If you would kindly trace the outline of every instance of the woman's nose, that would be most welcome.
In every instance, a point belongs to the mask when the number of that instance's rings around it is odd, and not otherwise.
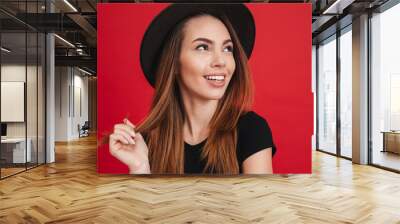
[[[211,67],[224,67],[226,64],[225,58],[224,57],[222,53],[223,52],[214,52],[211,64]]]

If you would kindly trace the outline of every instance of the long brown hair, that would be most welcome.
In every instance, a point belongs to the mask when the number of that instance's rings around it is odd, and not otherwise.
[[[180,174],[184,174],[184,142],[183,135],[184,113],[183,104],[178,84],[179,64],[179,58],[183,37],[183,29],[187,21],[192,18],[208,14],[198,14],[186,19],[177,25],[166,42],[160,56],[158,69],[156,73],[155,92],[153,98],[150,112],[148,115],[138,127],[137,131],[143,133],[146,137],[146,142],[149,149],[149,160],[152,173],[156,173],[160,174],[165,173]],[[233,27],[229,21],[225,16],[220,16],[211,15],[224,23],[230,34],[234,47],[233,53],[236,65],[235,70],[229,84],[223,97],[219,100],[217,108],[210,122],[209,126],[210,132],[202,152],[202,158],[207,162],[203,172],[211,172],[221,174],[239,174],[239,166],[236,153],[237,135],[237,124],[240,116],[247,111],[248,111],[252,103],[253,97],[252,81],[247,63],[247,57],[235,32]]]

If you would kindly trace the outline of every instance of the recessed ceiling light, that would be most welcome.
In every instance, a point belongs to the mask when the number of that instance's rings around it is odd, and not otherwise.
[[[7,53],[10,53],[12,51],[4,47],[1,47],[1,51],[3,51]]]
[[[70,42],[60,36],[56,34],[53,35],[65,43],[73,48],[75,48],[75,45],[74,45]]]
[[[78,67],[78,71],[79,70],[84,73],[88,75],[92,76],[93,74],[89,72]]]
[[[322,14],[342,14],[344,9],[354,2],[356,0],[337,0],[327,8]]]
[[[78,10],[69,2],[67,1],[69,0],[64,0],[64,1],[74,12],[78,12]]]

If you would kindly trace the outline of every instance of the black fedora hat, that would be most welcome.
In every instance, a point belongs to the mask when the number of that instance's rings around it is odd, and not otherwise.
[[[142,39],[140,53],[140,61],[143,72],[150,84],[154,87],[155,83],[155,75],[160,55],[162,50],[163,44],[167,39],[175,26],[184,19],[200,13],[204,13],[213,15],[217,17],[223,15],[229,20],[233,27],[248,58],[250,58],[253,49],[255,37],[255,25],[253,17],[250,11],[244,4],[238,3],[175,3],[177,4],[172,4],[166,8],[155,17],[147,29]]]

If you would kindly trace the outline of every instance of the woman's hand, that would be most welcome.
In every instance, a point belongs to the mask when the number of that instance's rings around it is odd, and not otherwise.
[[[110,135],[109,142],[109,149],[111,154],[123,163],[129,167],[130,174],[151,174],[148,156],[148,148],[141,134],[134,131],[135,127],[128,119],[124,119],[124,123],[116,124],[114,127],[114,132]]]

